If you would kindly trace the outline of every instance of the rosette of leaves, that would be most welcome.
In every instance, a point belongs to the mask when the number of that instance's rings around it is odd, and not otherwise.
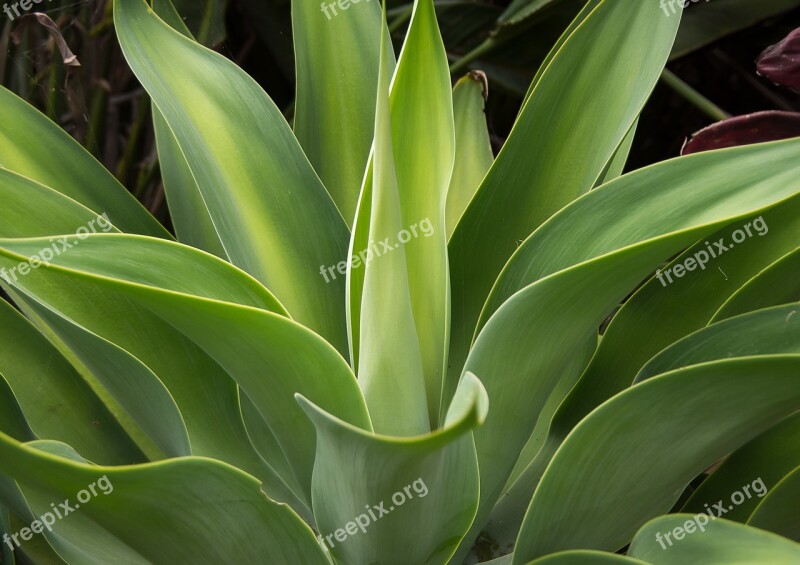
[[[0,529],[11,536],[104,476],[112,486],[18,547],[4,543],[4,560],[23,563],[459,563],[496,559],[509,563],[676,563],[789,562],[797,560],[797,411],[800,407],[798,284],[800,141],[790,140],[690,155],[620,176],[640,113],[670,54],[679,18],[664,18],[657,3],[593,0],[559,41],[535,78],[511,135],[495,159],[488,146],[480,74],[452,83],[431,0],[417,0],[403,48],[396,59],[379,5],[357,2],[328,20],[315,2],[296,0],[293,17],[298,83],[295,120],[291,127],[261,88],[230,61],[193,41],[169,1],[116,0],[115,19],[120,47],[153,102],[159,154],[176,238],[172,237],[94,160],[58,127],[7,91],[0,92],[0,189],[4,212],[0,248],[3,288],[17,307],[0,303]],[[696,511],[758,477],[770,490],[664,552],[652,535],[683,524]],[[720,241],[727,251],[691,270],[687,260]],[[673,257],[686,271],[666,286],[656,276]],[[740,242],[731,234],[746,225],[768,226]],[[374,507],[385,508],[357,530],[348,526]],[[91,234],[103,213],[111,223]]]

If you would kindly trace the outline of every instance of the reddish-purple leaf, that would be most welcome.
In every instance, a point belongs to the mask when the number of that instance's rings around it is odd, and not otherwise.
[[[681,152],[682,155],[712,150],[791,138],[800,136],[800,113],[780,111],[764,111],[742,116],[738,116],[716,123],[701,130],[693,135],[684,145]]]
[[[791,33],[781,42],[766,49],[757,60],[757,72],[778,84],[800,93],[800,27]]]

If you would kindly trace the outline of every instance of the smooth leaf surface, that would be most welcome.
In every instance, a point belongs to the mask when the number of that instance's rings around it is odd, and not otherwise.
[[[398,244],[386,251],[386,256],[375,257],[364,265],[364,278],[361,302],[358,378],[373,420],[376,432],[387,435],[406,436],[418,435],[430,430],[422,355],[412,307],[409,270],[405,249]],[[388,69],[382,63],[379,75],[379,88],[376,107],[374,154],[373,161],[369,232],[370,241],[388,241],[402,229],[402,212],[389,108],[389,82]],[[381,58],[385,57],[389,41],[381,41]]]
[[[122,348],[138,359],[159,377],[170,392],[179,408],[189,434],[193,454],[214,457],[228,462],[262,479],[269,494],[279,500],[292,501],[294,497],[254,450],[242,423],[237,389],[227,373],[203,351],[167,323],[145,309],[85,281],[67,277],[59,273],[36,270],[13,282],[22,290],[75,323]],[[162,255],[162,268],[155,268],[160,248],[157,241],[152,249],[139,244],[131,248],[116,248],[113,257],[124,256],[133,263],[124,263],[136,278],[139,274],[169,280],[172,289],[181,289],[198,280],[182,275],[186,272],[219,280],[219,285],[230,292],[239,287],[235,279],[229,280],[228,273],[238,271],[225,262],[215,260],[203,266],[191,261],[202,253],[191,250],[188,258]],[[47,221],[35,213],[15,215],[4,227],[5,235],[48,235]],[[244,291],[239,293],[243,301],[258,299],[255,303],[262,307],[282,309],[271,295],[256,281],[245,276]],[[83,224],[91,212],[85,211],[72,214],[68,205],[61,212],[53,216],[51,221],[74,225]],[[86,243],[74,235],[58,242],[59,258],[79,251],[74,245]],[[0,258],[0,267],[13,268],[21,259]],[[38,253],[52,243],[48,240],[32,247],[28,254]],[[114,263],[95,256],[95,262],[101,270]],[[50,196],[59,202],[67,199],[50,190]],[[124,326],[118,323],[119,319],[128,321]],[[140,263],[135,267],[137,255]],[[33,206],[39,200],[31,200]]]
[[[294,318],[318,332],[342,352],[347,352],[342,280],[325,282],[320,272],[325,266],[335,265],[346,257],[347,226],[319,180],[279,110],[254,81],[230,61],[181,35],[156,17],[142,0],[116,0],[114,16],[117,34],[128,63],[149,93],[178,141],[225,250],[231,261],[263,282],[284,303]]]
[[[257,562],[264,559],[276,562],[322,564],[327,562],[310,529],[287,507],[270,501],[259,489],[258,481],[238,470],[220,462],[194,457],[132,467],[97,467],[76,463],[19,443],[0,433],[0,470],[55,501],[72,498],[89,484],[106,475],[114,490],[108,495],[94,497],[78,510],[150,562],[157,564],[234,560],[238,562]]]
[[[800,270],[800,246],[798,248],[775,261],[751,279],[730,296],[714,315],[713,322],[747,312],[776,305],[800,301],[800,280],[795,276]]]
[[[522,287],[495,312],[478,335],[465,368],[482,376],[493,407],[485,426],[476,433],[482,483],[482,507],[478,517],[486,516],[498,498],[542,411],[557,388],[565,394],[584,369],[597,344],[597,328],[628,293],[650,275],[661,261],[732,221],[735,216],[754,214],[753,206],[770,206],[797,193],[797,172],[782,169],[782,151],[798,152],[800,144],[795,142],[755,148],[737,149],[736,171],[724,152],[691,156],[704,162],[679,159],[628,174],[589,193],[553,217],[525,242],[511,260],[493,292],[494,303]],[[513,535],[517,532],[513,524],[504,530]],[[774,163],[774,169],[765,170],[765,162]],[[476,529],[486,521],[478,519]]]
[[[93,460],[109,464],[128,464],[145,461],[144,455],[125,432],[103,403],[65,358],[17,311],[5,301],[0,301],[0,339],[4,345],[0,355],[0,371],[19,405],[31,430],[40,438],[74,442]],[[17,425],[16,435],[22,432]]]
[[[190,442],[184,421],[174,400],[160,379],[143,363],[121,348],[71,321],[56,311],[40,303],[22,291],[14,294],[14,298],[25,305],[28,310],[33,312],[51,328],[100,382],[165,457],[175,457],[191,454]]]
[[[688,563],[701,563],[708,565],[785,565],[797,562],[800,557],[800,545],[765,531],[721,519],[710,521],[703,532],[697,530],[663,550],[656,540],[656,534],[663,532],[669,532],[678,527],[685,527],[686,523],[695,517],[688,514],[680,514],[661,517],[649,522],[638,532],[628,553],[653,565],[682,565]]]
[[[107,213],[112,222],[124,231],[159,237],[170,238],[169,234],[113,176],[67,133],[30,105],[4,88],[0,88],[0,167],[8,169],[61,193],[100,214]]]
[[[688,366],[733,357],[768,355],[787,353],[800,354],[800,304],[791,304],[757,311],[739,316],[711,325],[676,342],[651,359],[638,373],[634,382],[639,382],[666,372]]]
[[[734,493],[760,479],[764,486],[768,491],[774,488],[780,480],[800,465],[800,454],[796,448],[800,439],[800,414],[794,414],[749,442],[730,455],[711,476],[701,483],[682,507],[681,512],[706,512],[706,505],[711,508],[716,503],[729,500]],[[727,510],[725,515],[726,519],[745,523],[764,496],[753,487],[749,498]]]
[[[777,533],[782,536],[800,542],[800,516],[797,511],[797,502],[800,498],[800,465],[776,484],[761,502],[747,521],[748,525]]]
[[[678,18],[664,18],[655,2],[628,3],[605,0],[598,5],[564,43],[547,66],[524,105],[508,139],[456,229],[449,243],[452,286],[452,333],[445,401],[458,380],[481,308],[498,274],[519,243],[556,211],[593,187],[635,121],[658,79],[677,31]],[[634,76],[630,68],[640,69]],[[614,36],[618,41],[603,41]]]
[[[388,34],[379,3],[372,0],[365,0],[339,5],[335,3],[319,3],[306,0],[292,0],[292,24],[295,53],[297,95],[295,100],[294,133],[349,226],[354,220],[357,201],[373,141],[381,34]],[[394,73],[394,54],[389,48],[384,53],[388,74]]]
[[[471,430],[483,423],[488,407],[485,391],[475,375],[467,375],[456,399],[458,406],[444,428],[426,435],[402,439],[366,433],[330,415],[302,397],[297,399],[317,428],[318,449],[314,472],[313,504],[318,526],[324,538],[357,519],[368,524],[340,544],[334,541],[330,551],[339,562],[356,565],[374,563],[390,565],[447,563],[474,517],[478,496],[478,470]]]
[[[485,114],[485,103],[488,96],[488,80],[485,74],[478,72],[471,72],[458,80],[453,89],[453,104],[456,152],[452,176],[447,194],[446,213],[447,237],[449,239],[468,204],[473,197],[494,160]]]
[[[455,154],[452,94],[447,59],[432,0],[416,0],[408,33],[399,58],[389,96],[392,151],[401,213],[399,226],[393,229],[387,225],[374,226],[372,204],[375,198],[375,181],[374,156],[361,195],[350,250],[351,261],[348,276],[348,302],[353,364],[361,373],[360,344],[363,334],[360,319],[366,312],[363,299],[365,268],[356,264],[356,256],[363,262],[363,250],[372,249],[374,257],[366,260],[369,265],[391,261],[383,254],[395,256],[401,247],[406,256],[408,284],[416,334],[421,355],[430,424],[431,428],[438,425],[442,385],[449,334],[450,296],[447,263],[447,237],[445,225],[445,205]],[[398,270],[397,277],[404,277]]]
[[[629,542],[637,527],[646,521],[670,509],[692,478],[723,456],[797,410],[800,405],[800,355],[783,355],[720,361],[671,372],[637,385],[606,402],[581,422],[566,439],[548,467],[533,497],[515,548],[514,562],[518,563],[559,550],[583,548],[615,551]],[[626,508],[624,515],[614,511],[620,507]],[[614,512],[615,520],[607,519]]]
[[[154,239],[119,235],[88,238],[70,253],[61,255],[45,268],[72,280],[89,282],[95,288],[117,293],[151,310],[194,341],[235,379],[254,403],[276,437],[305,493],[296,493],[302,498],[310,488],[314,451],[314,430],[292,398],[295,393],[300,392],[334,414],[366,429],[371,429],[363,398],[353,375],[346,363],[333,347],[311,331],[281,315],[271,294],[250,277],[219,259],[176,243],[164,243]],[[1,242],[2,253],[24,257],[39,245],[38,240],[6,240]],[[128,256],[125,265],[111,259],[122,254]],[[192,272],[194,277],[182,277],[182,272]],[[241,420],[238,408],[231,413]]]

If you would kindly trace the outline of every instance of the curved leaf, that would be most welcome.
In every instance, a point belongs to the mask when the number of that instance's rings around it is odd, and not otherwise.
[[[797,503],[800,498],[800,465],[776,484],[757,507],[746,523],[751,526],[774,532],[784,537],[800,542],[800,516],[797,511]]]
[[[371,428],[363,398],[353,375],[343,358],[326,342],[308,329],[269,309],[276,309],[274,298],[254,280],[219,259],[183,245],[135,236],[90,236],[69,253],[60,255],[42,269],[48,276],[59,275],[71,281],[85,281],[91,287],[131,300],[151,310],[194,341],[230,374],[253,401],[283,450],[299,483],[307,493],[310,488],[314,451],[314,430],[294,401],[293,393],[300,392],[334,414],[366,429]],[[26,257],[41,244],[39,240],[0,240],[0,255]],[[122,255],[126,256],[125,264],[112,260]],[[182,275],[191,271],[192,277]]]
[[[692,478],[723,456],[764,431],[800,407],[800,355],[784,355],[721,361],[674,371],[639,384],[609,400],[584,419],[566,439],[554,457],[537,488],[522,526],[515,549],[514,564],[559,550],[582,548],[615,551],[628,543],[639,525],[671,508]],[[625,508],[625,513],[615,512],[620,506]]]
[[[278,109],[254,81],[230,61],[172,30],[149,9],[143,0],[115,0],[115,29],[129,64],[154,101],[175,136],[191,170],[224,249],[232,262],[265,283],[285,305],[295,319],[315,330],[345,353],[347,349],[343,281],[325,281],[320,274],[326,265],[334,265],[347,256],[347,227]]]
[[[787,418],[766,432],[755,438],[737,450],[726,459],[713,474],[700,484],[683,506],[681,512],[705,512],[707,507],[711,507],[719,501],[729,499],[732,494],[744,486],[760,480],[766,490],[772,490],[778,482],[800,464],[800,455],[796,447],[800,441],[800,413]],[[763,494],[752,488],[754,494],[725,513],[725,518],[745,523],[763,497]]]
[[[739,316],[711,325],[678,341],[661,352],[653,358],[639,371],[634,382],[639,382],[660,374],[683,367],[733,357],[738,357],[793,353],[800,354],[800,304],[792,304],[762,310]]]
[[[783,152],[796,153],[800,148],[799,142],[781,142],[774,145],[744,148],[677,159],[626,175],[590,192],[554,216],[517,250],[494,289],[486,313],[495,304],[502,303],[480,332],[467,359],[466,369],[481,375],[494,409],[483,428],[475,434],[481,468],[482,506],[474,528],[481,528],[486,516],[498,499],[519,455],[556,389],[565,394],[580,376],[597,344],[597,328],[634,287],[649,276],[660,262],[740,215],[753,215],[753,206],[771,206],[798,192],[797,175],[783,159]],[[568,431],[572,426],[551,432],[551,436]],[[501,298],[519,289],[523,288],[503,303]],[[624,386],[633,381],[635,371]]]
[[[797,562],[800,557],[800,545],[770,533],[722,519],[709,521],[702,531],[695,525],[705,520],[686,514],[659,517],[646,524],[637,534],[628,553],[653,565],[683,565],[689,563],[701,563],[708,565],[787,565]],[[688,534],[670,546],[664,542],[665,550],[657,541],[657,535],[673,531],[680,527]],[[687,523],[695,524],[692,533],[688,533]]]
[[[800,271],[800,246],[798,248],[775,261],[751,279],[730,296],[714,315],[711,321],[716,321],[747,312],[775,305],[800,301],[800,282],[795,275]]]
[[[459,223],[449,243],[452,282],[453,324],[445,400],[450,396],[460,374],[482,306],[497,276],[520,242],[555,212],[593,187],[631,128],[658,79],[677,31],[679,18],[664,18],[655,2],[632,3],[603,0],[585,19],[566,40],[547,66],[524,105],[508,139]],[[640,70],[635,76],[629,71],[632,67]],[[608,42],[606,37],[616,37],[618,41]]]
[[[170,238],[169,234],[108,171],[87,152],[77,141],[33,107],[4,88],[0,88],[0,166],[51,188],[99,213],[107,213],[112,222],[124,231],[159,237]]]
[[[297,399],[317,428],[318,449],[314,472],[313,501],[315,516],[326,546],[337,560],[349,564],[442,564],[447,562],[472,521],[478,501],[478,469],[470,431],[482,423],[488,407],[485,391],[477,378],[468,373],[457,399],[458,407],[451,415],[445,428],[426,435],[403,439],[369,434],[330,415],[302,397]],[[344,541],[328,536],[341,528],[349,534]],[[351,532],[349,521],[362,527]]]
[[[93,460],[109,464],[126,464],[145,461],[145,457],[103,403],[65,358],[24,317],[5,301],[0,300],[0,342],[4,343],[0,355],[0,371],[16,399],[29,426],[38,437],[74,442]]]
[[[259,489],[259,482],[245,473],[220,462],[194,457],[131,467],[97,467],[74,462],[20,444],[0,432],[0,469],[28,488],[33,489],[54,501],[68,498],[74,502],[77,493],[104,476],[114,488],[108,495],[96,496],[77,510],[153,564],[166,564],[213,561],[258,562],[266,559],[273,562],[323,564],[327,562],[310,529],[287,507],[270,501]]]

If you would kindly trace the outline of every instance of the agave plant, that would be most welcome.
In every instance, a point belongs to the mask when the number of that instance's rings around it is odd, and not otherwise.
[[[532,83],[511,135],[495,159],[489,147],[479,72],[452,83],[431,0],[417,0],[402,50],[396,60],[379,4],[338,2],[323,13],[316,1],[294,0],[293,17],[298,85],[293,128],[256,83],[230,61],[193,41],[169,0],[115,0],[115,30],[128,63],[152,98],[160,162],[177,241],[109,174],[60,128],[8,91],[0,92],[0,189],[4,210],[0,242],[0,279],[14,305],[0,301],[0,530],[5,563],[131,563],[422,564],[496,561],[502,563],[787,563],[800,561],[796,507],[800,491],[800,318],[799,314],[800,140],[696,153],[621,176],[640,112],[665,66],[680,18],[664,16],[656,1],[590,0],[553,49]]]

